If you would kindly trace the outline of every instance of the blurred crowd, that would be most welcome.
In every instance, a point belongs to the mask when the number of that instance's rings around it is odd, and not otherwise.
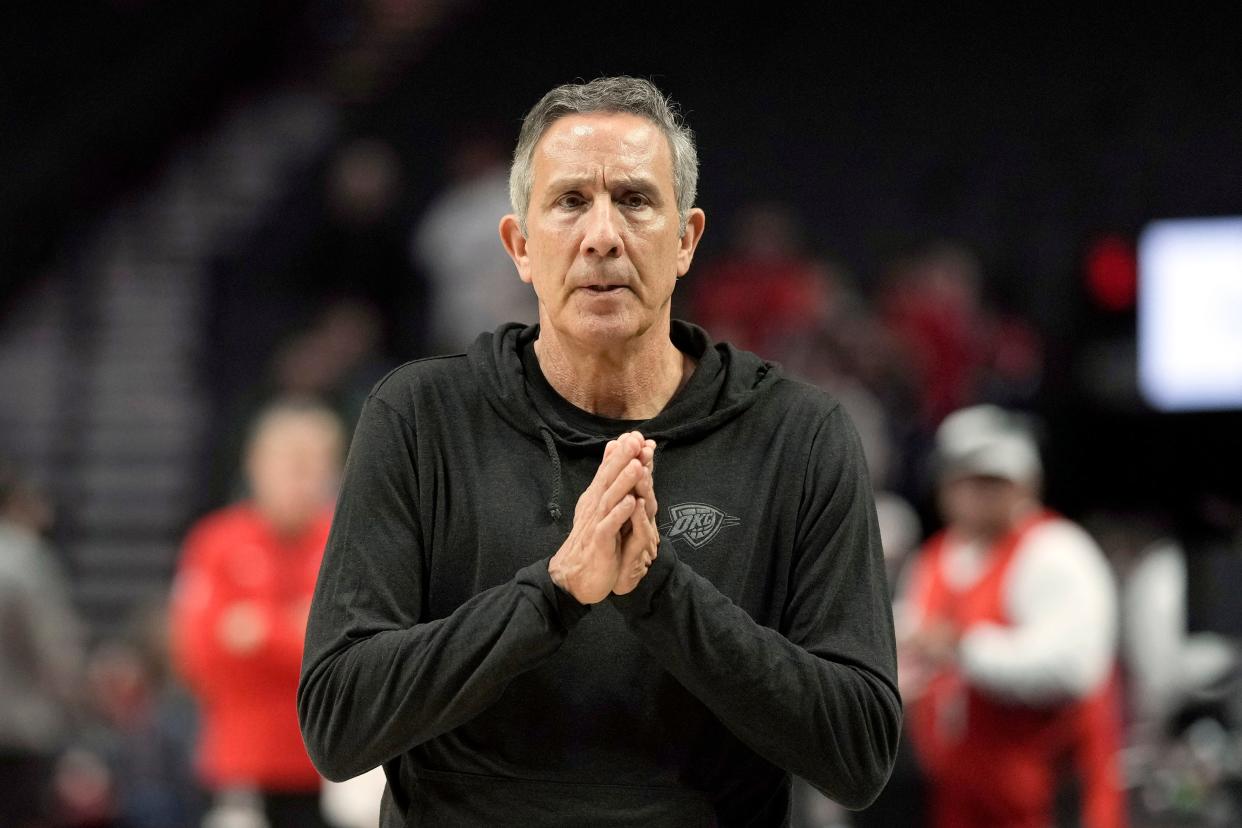
[[[1069,826],[1176,825],[1242,824],[1242,715],[1236,642],[1226,634],[1190,630],[1192,579],[1183,537],[1121,519],[1081,514],[1072,522],[1043,500],[1041,444],[1051,440],[1035,417],[1046,366],[1044,341],[1031,323],[993,301],[990,275],[969,246],[934,238],[904,249],[865,281],[815,247],[796,212],[778,202],[754,202],[708,229],[720,237],[675,296],[675,315],[700,324],[714,337],[754,351],[840,398],[864,437],[895,605],[909,737],[889,790],[868,813],[845,814],[804,784],[797,787],[795,825],[996,825],[1000,814],[1047,814]],[[214,316],[225,335],[211,368],[218,422],[203,514],[187,531],[166,605],[138,608],[121,636],[100,640],[77,619],[56,551],[45,541],[54,506],[13,468],[0,470],[0,826],[258,827],[376,824],[376,776],[342,786],[322,784],[301,747],[294,704],[305,619],[349,434],[368,391],[384,373],[409,358],[455,351],[504,320],[537,321],[534,295],[518,279],[497,238],[497,221],[509,208],[504,147],[485,138],[462,142],[451,156],[444,188],[410,221],[401,208],[402,164],[390,146],[370,138],[344,143],[328,162],[307,206],[291,214],[301,227],[281,256],[238,254],[270,268],[247,289],[223,290]],[[225,261],[219,279],[235,288],[242,281]],[[1242,546],[1242,518],[1231,515],[1232,543]]]

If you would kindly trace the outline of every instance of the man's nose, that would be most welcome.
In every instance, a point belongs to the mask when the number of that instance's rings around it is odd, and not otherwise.
[[[595,201],[585,218],[586,226],[582,244],[582,253],[608,258],[616,258],[621,255],[623,243],[611,198],[603,198]]]

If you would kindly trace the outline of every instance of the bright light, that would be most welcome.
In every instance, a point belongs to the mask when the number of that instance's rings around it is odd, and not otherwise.
[[[1156,408],[1167,411],[1242,409],[1242,217],[1155,221],[1145,228],[1139,240],[1139,293],[1138,338],[1140,385],[1145,398]]]

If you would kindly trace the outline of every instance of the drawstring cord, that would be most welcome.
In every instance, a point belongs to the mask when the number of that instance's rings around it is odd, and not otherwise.
[[[547,508],[550,516],[554,521],[559,522],[562,517],[562,511],[560,503],[562,487],[560,458],[554,443],[551,431],[545,426],[540,426],[540,432],[546,449],[553,466],[553,489],[551,498],[547,504]]]
[[[562,518],[563,513],[561,505],[562,485],[562,470],[560,457],[555,445],[551,430],[542,424],[539,429],[546,450],[553,467],[553,486],[551,498],[546,505],[549,514],[553,521],[559,522]],[[664,446],[667,441],[661,442],[657,440],[653,453],[653,465],[655,456]]]

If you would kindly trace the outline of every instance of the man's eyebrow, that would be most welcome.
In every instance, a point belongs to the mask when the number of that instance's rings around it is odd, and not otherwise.
[[[594,179],[594,175],[562,175],[551,180],[548,185],[548,190],[561,191],[579,189],[585,185],[593,183]]]
[[[632,190],[637,190],[654,193],[658,191],[658,186],[654,178],[644,175],[620,175],[613,178],[614,187],[625,187]]]
[[[611,177],[612,188],[623,187],[628,189],[656,193],[659,188],[654,178],[644,175],[616,175]],[[595,175],[563,175],[551,180],[548,185],[548,190],[559,192],[578,189],[595,183],[596,179]]]

